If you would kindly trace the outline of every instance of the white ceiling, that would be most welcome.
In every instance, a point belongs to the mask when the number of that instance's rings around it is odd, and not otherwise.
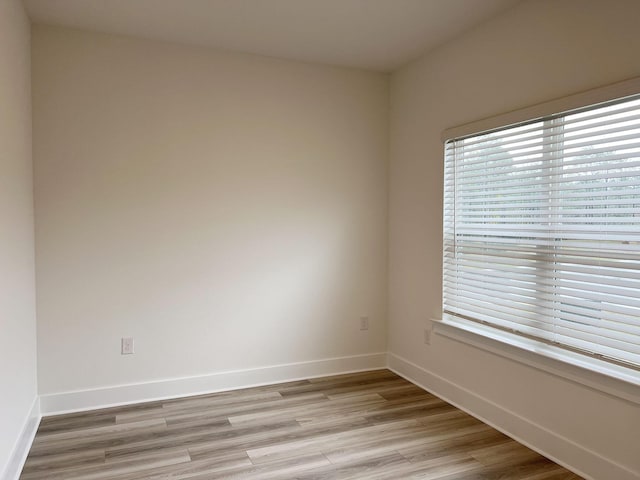
[[[205,46],[296,60],[355,67],[383,71],[391,71],[515,4],[519,0],[23,0],[30,17],[35,22]]]

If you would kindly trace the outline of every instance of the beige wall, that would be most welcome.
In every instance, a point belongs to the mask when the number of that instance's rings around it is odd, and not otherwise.
[[[36,206],[39,367],[39,393],[43,394],[386,351],[388,91],[387,75],[292,62],[35,25],[33,35],[34,97],[34,147]],[[136,355],[120,356],[120,337],[135,336]],[[359,317],[370,316],[370,331],[359,331]]]
[[[537,0],[526,2],[400,70],[392,76],[391,99],[390,220],[390,282],[389,319],[390,351],[507,410],[636,472],[640,472],[638,437],[640,430],[640,408],[634,404],[439,336],[433,337],[430,347],[424,344],[422,332],[429,318],[439,318],[441,308],[442,178],[443,150],[439,135],[446,128],[621,80],[640,75],[640,32],[637,21],[640,16],[640,2],[633,0],[594,1],[590,0]],[[564,451],[554,451],[558,459],[563,459]]]
[[[32,173],[31,148],[30,44],[30,27],[19,0],[1,0],[0,5],[0,380],[0,478],[5,469],[36,397],[36,343]]]

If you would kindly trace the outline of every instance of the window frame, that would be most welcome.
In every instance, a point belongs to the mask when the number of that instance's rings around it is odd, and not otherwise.
[[[607,392],[634,402],[640,404],[640,370],[613,363],[552,345],[541,340],[524,337],[477,322],[467,320],[443,313],[441,319],[434,319],[434,330],[437,334],[478,347],[491,352]],[[572,95],[445,130],[442,135],[442,145],[452,139],[474,135],[551,116],[559,112],[592,107],[626,97],[640,94],[640,76],[625,81]]]

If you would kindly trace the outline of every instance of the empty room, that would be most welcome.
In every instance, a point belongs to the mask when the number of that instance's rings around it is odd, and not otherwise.
[[[640,0],[0,0],[0,480],[403,480],[640,480]]]

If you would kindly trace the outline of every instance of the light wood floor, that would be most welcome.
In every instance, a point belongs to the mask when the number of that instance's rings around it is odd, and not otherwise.
[[[572,480],[580,478],[461,411],[387,370],[322,378],[228,392],[43,418],[20,480],[91,479],[131,480],[138,479],[205,480],[222,479],[291,480],[407,479],[486,480]]]

